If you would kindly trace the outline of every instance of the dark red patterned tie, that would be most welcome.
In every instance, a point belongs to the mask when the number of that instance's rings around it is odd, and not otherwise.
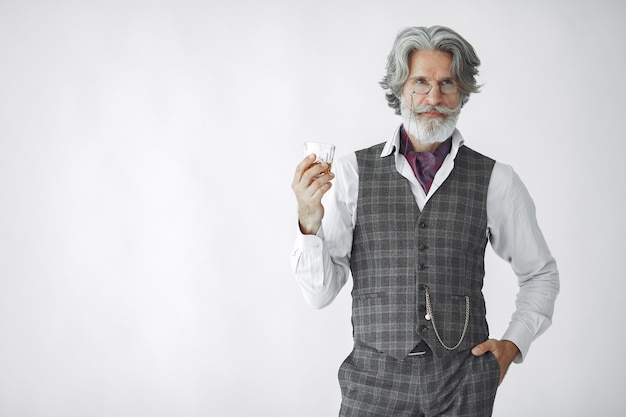
[[[400,151],[406,158],[414,173],[419,182],[427,195],[432,184],[434,177],[451,149],[451,138],[449,138],[441,144],[435,152],[416,152],[413,147],[409,138],[403,128],[401,130]]]

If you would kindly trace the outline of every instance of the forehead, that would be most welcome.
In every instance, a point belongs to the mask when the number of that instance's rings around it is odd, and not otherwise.
[[[452,58],[451,54],[443,51],[435,50],[417,50],[412,52],[409,61],[409,77],[413,78],[417,76],[422,77],[426,77],[435,80],[439,80],[443,78],[451,78],[452,76],[451,70]]]

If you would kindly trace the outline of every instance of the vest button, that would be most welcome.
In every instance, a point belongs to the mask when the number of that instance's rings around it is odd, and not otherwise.
[[[427,269],[429,267],[424,264],[419,264],[418,266],[418,270],[422,271],[423,270]]]
[[[427,227],[427,224],[425,222],[421,222],[419,225],[419,227],[423,229]]]
[[[419,330],[422,333],[426,332],[427,330],[428,332],[428,326],[424,325],[420,325]]]
[[[419,243],[418,245],[418,249],[421,251],[422,251],[428,248],[428,246],[427,245],[423,243]]]

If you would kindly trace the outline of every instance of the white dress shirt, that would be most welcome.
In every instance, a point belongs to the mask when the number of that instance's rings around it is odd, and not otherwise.
[[[549,250],[536,219],[534,203],[521,180],[510,166],[496,162],[490,180],[487,197],[487,228],[485,232],[495,253],[503,259],[509,262],[518,278],[519,290],[515,310],[508,328],[502,338],[511,341],[517,345],[521,353],[515,361],[522,362],[533,340],[546,330],[551,324],[554,305],[559,289],[559,277],[556,263]],[[291,256],[292,267],[306,299],[314,308],[323,308],[332,302],[348,280],[353,233],[355,225],[359,182],[356,154],[352,153],[337,160],[333,165],[335,177],[333,186],[323,198],[325,213],[318,235],[303,235],[298,229],[294,250]],[[421,210],[453,170],[455,157],[464,140],[458,129],[453,133],[451,150],[436,174],[428,194],[424,192],[405,157],[399,151],[400,136],[398,128],[395,134],[385,145],[381,157],[394,153],[397,171],[408,180],[417,205]]]

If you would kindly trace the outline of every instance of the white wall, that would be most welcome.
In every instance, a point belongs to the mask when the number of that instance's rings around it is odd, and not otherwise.
[[[623,247],[625,201],[620,165],[626,147],[620,127],[625,108],[623,1],[597,0],[586,6],[566,1],[529,1],[506,4],[496,1],[310,1],[136,1],[14,1],[0,2],[0,416],[14,416],[328,416],[337,414],[340,397],[335,372],[351,347],[349,287],[325,310],[315,311],[305,303],[290,272],[289,257],[294,236],[295,202],[289,186],[305,140],[320,139],[336,143],[338,155],[387,139],[399,121],[388,108],[378,84],[396,31],[405,26],[443,24],[456,29],[474,44],[482,60],[483,92],[471,98],[458,123],[470,146],[516,168],[537,203],[539,220],[562,273],[562,288],[552,328],[534,344],[525,364],[513,366],[496,400],[495,416],[568,416],[615,415],[623,393],[624,299]],[[494,338],[502,335],[513,307],[516,280],[508,265],[489,254],[486,296]]]

